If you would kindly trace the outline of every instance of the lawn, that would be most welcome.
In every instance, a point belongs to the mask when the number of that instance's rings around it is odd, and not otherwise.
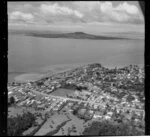
[[[66,97],[68,97],[65,95],[72,93],[74,93],[74,90],[69,89],[65,89],[61,88],[59,89],[58,89],[51,93],[51,95],[59,96]]]

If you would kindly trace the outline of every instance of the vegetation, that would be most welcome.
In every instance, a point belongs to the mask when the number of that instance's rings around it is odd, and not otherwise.
[[[70,121],[71,120],[66,120],[68,121],[65,121],[56,127],[56,129],[46,134],[46,136],[51,136],[57,133],[66,123]]]
[[[44,83],[39,81],[35,83],[38,85],[36,86],[42,86],[43,84]]]
[[[15,100],[13,96],[11,96],[8,102],[8,106],[10,106],[14,104],[15,102]]]
[[[78,86],[74,84],[69,84],[63,83],[61,87],[66,89],[79,90],[79,91],[83,90],[87,90],[87,88],[88,87]]]
[[[100,135],[100,136],[102,135],[111,136],[109,135],[118,136],[124,135],[125,136],[138,135],[142,135],[143,133],[138,131],[132,126],[128,123],[129,124],[125,123],[120,123],[116,125],[115,125],[112,123],[108,121],[100,122],[95,121],[95,122],[92,123],[90,127],[86,128],[83,133],[83,135]]]
[[[18,115],[17,117],[12,117],[8,118],[7,123],[7,135],[10,136],[21,136],[23,132],[30,128],[35,122],[35,118],[33,114],[29,112],[26,113],[25,113],[21,116],[22,115]]]
[[[34,135],[44,124],[47,120],[47,118],[45,118],[41,124],[28,135],[29,136],[34,136]]]
[[[130,102],[134,100],[135,99],[132,95],[128,95],[127,97],[127,101]]]

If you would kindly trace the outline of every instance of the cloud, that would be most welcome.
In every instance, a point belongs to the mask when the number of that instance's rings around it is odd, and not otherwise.
[[[26,21],[33,21],[34,17],[32,14],[28,13],[24,13],[19,11],[16,11],[9,14],[9,19],[14,20],[18,20],[18,19]]]
[[[80,2],[75,2],[73,3],[76,7],[78,9],[81,11],[86,12],[92,11],[94,9],[98,8],[99,2],[97,1],[87,1],[89,2],[85,1],[87,2],[83,1],[78,1]]]
[[[115,8],[117,12],[118,11],[125,11],[130,14],[135,14],[133,15],[139,14],[139,12],[138,8],[134,5],[130,5],[126,2],[122,3],[124,4],[120,4]]]
[[[56,3],[54,4],[50,4],[46,5],[48,4],[43,4],[40,6],[40,10],[45,14],[58,15],[71,15],[75,16],[79,18],[82,18],[84,15],[80,12],[76,10],[73,10],[69,8],[64,6],[60,6]]]
[[[73,2],[69,5],[73,8],[76,9],[84,14],[84,17],[82,18],[83,22],[89,23],[94,22],[108,22],[126,23],[139,24],[144,22],[143,18],[139,11],[138,7],[135,6],[137,5],[130,4],[126,2],[120,2],[120,5],[119,2],[114,7],[113,2],[109,1],[103,2],[95,1],[83,2],[85,1],[81,1],[79,2]],[[67,6],[69,6],[68,4]],[[64,3],[65,5],[65,2]]]
[[[31,22],[37,24],[51,24],[62,23],[66,24],[72,23],[76,24],[79,23],[85,23],[83,24],[95,22],[100,23],[118,23],[141,24],[145,21],[144,20],[141,13],[139,11],[138,7],[135,6],[137,5],[130,4],[127,2],[118,2],[114,7],[114,3],[110,1],[103,2],[95,1],[91,1],[87,2],[81,1],[77,2],[71,1],[73,2],[49,2],[29,3],[14,3],[9,4],[8,2],[8,10],[9,14],[8,19],[9,17],[9,22],[18,21],[23,21],[27,23]]]
[[[139,12],[138,8],[134,5],[130,5],[126,2],[122,3],[115,7],[113,7],[112,2],[100,2],[100,8],[102,12],[109,12],[107,11],[111,12],[109,11],[114,12],[125,12],[129,14],[134,14],[134,15],[139,13]]]
[[[116,21],[123,22],[130,21],[128,22],[135,20],[133,19],[137,20],[137,18],[141,18],[139,16],[139,12],[138,8],[134,5],[130,5],[126,2],[123,3],[118,5],[119,6],[113,7],[112,2],[100,2],[100,9],[104,16],[105,16],[104,19],[106,19]]]

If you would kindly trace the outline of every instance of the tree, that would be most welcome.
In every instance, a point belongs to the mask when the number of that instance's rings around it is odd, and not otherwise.
[[[12,117],[8,118],[7,123],[8,121],[7,126],[7,135],[10,136],[18,136],[22,135],[23,132],[32,126],[35,122],[35,117],[32,113],[28,112],[26,113],[25,113],[21,116],[22,115],[17,115],[17,117]]]
[[[8,105],[11,105],[15,103],[15,100],[13,96],[11,96],[9,100]]]
[[[127,101],[131,102],[131,101],[135,99],[132,95],[128,95],[127,97]]]
[[[133,126],[132,129],[130,123],[127,124],[123,123],[122,123],[115,125],[111,122],[110,121],[106,121],[100,122],[96,121],[92,123],[90,127],[86,128],[85,129],[83,133],[83,135],[98,135],[102,136],[100,135],[104,136],[102,135],[106,136],[104,135],[108,136],[113,135],[113,136],[117,135],[121,136],[119,135],[140,135],[143,133],[139,131],[137,131]]]
[[[73,109],[73,114],[76,115],[78,111],[76,108],[74,111]]]

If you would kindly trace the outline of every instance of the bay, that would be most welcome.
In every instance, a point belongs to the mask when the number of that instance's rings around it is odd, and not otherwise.
[[[57,69],[59,69],[58,66],[72,65],[77,64],[96,63],[100,63],[106,67],[123,67],[132,64],[136,65],[140,65],[140,66],[144,64],[144,39],[128,40],[102,40],[74,39],[52,38],[45,38],[28,36],[20,35],[14,35],[10,34],[8,37],[8,70],[9,74],[8,79],[11,77],[12,80],[12,75],[20,73],[29,73],[33,72],[38,73],[42,73],[47,72],[49,67],[50,66],[57,66]]]

